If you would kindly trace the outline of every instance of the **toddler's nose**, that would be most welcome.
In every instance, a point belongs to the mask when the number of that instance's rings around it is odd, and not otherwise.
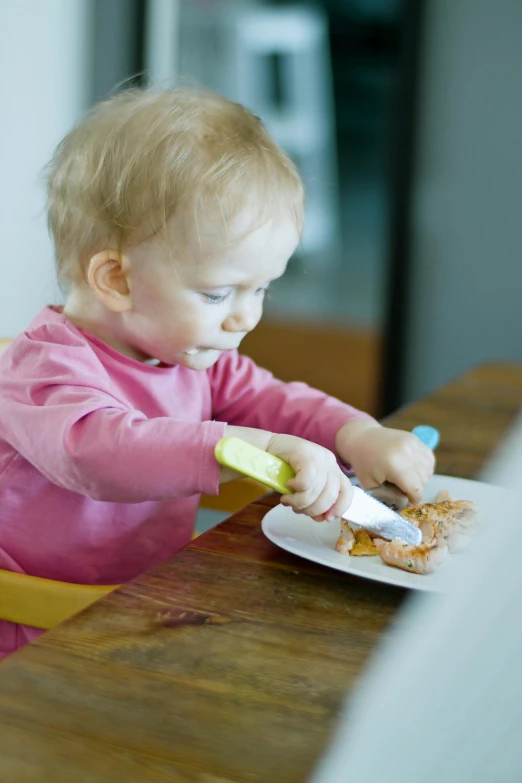
[[[223,330],[230,332],[250,332],[257,324],[259,322],[261,313],[259,308],[250,306],[242,306],[227,316],[223,323]]]

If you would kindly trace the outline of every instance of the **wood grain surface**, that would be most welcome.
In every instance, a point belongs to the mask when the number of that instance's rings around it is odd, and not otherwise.
[[[386,633],[407,593],[401,589],[367,581],[310,563],[279,550],[263,536],[260,524],[265,513],[278,501],[275,495],[265,496],[197,539],[176,556],[112,594],[0,664],[0,780],[4,783],[160,783],[300,783],[305,781],[329,738],[342,699],[356,687],[357,678],[377,643]],[[441,432],[437,472],[470,478],[480,476],[522,403],[522,366],[488,365],[472,371],[390,418],[388,424],[409,429],[419,423],[435,425]]]

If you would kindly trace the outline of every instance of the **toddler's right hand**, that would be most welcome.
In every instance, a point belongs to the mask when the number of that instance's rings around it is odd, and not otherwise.
[[[292,507],[295,512],[305,514],[317,521],[330,521],[338,517],[348,509],[353,495],[353,489],[351,483],[338,466],[335,455],[327,449],[304,439],[289,435],[276,434],[271,437],[266,451],[289,463],[295,473],[295,477],[287,482],[288,488],[292,490],[293,494],[282,495],[281,503]]]

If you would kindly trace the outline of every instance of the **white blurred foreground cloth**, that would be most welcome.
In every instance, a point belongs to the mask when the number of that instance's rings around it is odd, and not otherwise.
[[[472,552],[465,559],[447,595],[415,595],[401,617],[394,637],[378,651],[356,694],[352,695],[337,728],[335,738],[311,780],[315,783],[472,783],[521,783],[522,775],[522,420],[488,471],[486,480],[512,489],[502,508],[485,508],[486,525],[476,537]]]

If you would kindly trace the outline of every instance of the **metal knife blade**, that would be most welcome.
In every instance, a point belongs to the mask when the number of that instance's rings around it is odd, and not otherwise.
[[[421,543],[422,534],[420,530],[400,515],[370,495],[359,487],[354,486],[354,492],[352,501],[347,511],[342,515],[344,519],[369,531],[387,540],[392,540],[399,537],[408,544],[417,545]]]

